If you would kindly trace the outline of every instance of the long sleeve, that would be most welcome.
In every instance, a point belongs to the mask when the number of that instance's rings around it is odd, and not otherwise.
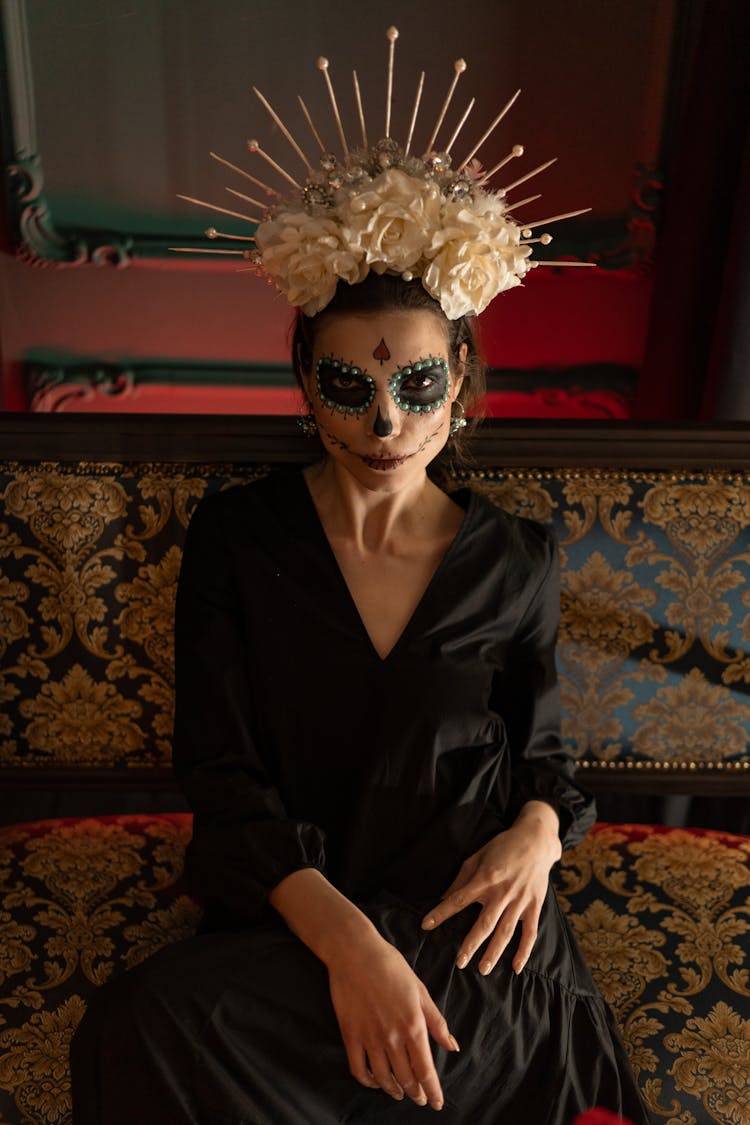
[[[512,774],[511,811],[515,816],[526,801],[536,799],[548,802],[557,811],[560,821],[559,833],[564,849],[581,840],[595,821],[596,809],[593,797],[574,782],[575,764],[573,757],[562,743],[560,704],[555,657],[560,610],[559,550],[554,532],[545,525],[524,521],[535,545],[533,553],[538,559],[536,586],[531,585],[529,600],[512,639],[505,668],[496,678],[493,694],[495,706],[504,720],[511,748]]]
[[[230,918],[257,919],[268,909],[267,894],[283,877],[304,866],[325,870],[324,832],[314,824],[289,818],[254,737],[251,686],[248,672],[242,608],[231,564],[231,527],[225,527],[223,493],[199,501],[188,527],[178,585],[175,616],[175,662],[176,692],[172,766],[194,814],[193,835],[186,852],[185,871],[189,883],[208,910]]]

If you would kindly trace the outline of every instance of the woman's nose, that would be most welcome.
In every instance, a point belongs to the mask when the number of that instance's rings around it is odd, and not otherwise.
[[[376,416],[373,425],[373,433],[377,436],[382,438],[390,435],[393,429],[393,425],[389,415],[388,408],[385,408],[385,414],[382,412],[380,403],[378,403]]]

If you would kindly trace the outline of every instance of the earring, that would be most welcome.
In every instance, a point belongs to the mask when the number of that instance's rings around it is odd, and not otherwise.
[[[451,412],[450,435],[455,436],[459,431],[459,430],[467,425],[467,421],[465,415],[465,410],[463,405],[459,400],[454,400],[453,406],[460,408],[461,414],[460,415],[454,415],[452,409]]]
[[[307,437],[312,437],[316,435],[318,430],[317,424],[310,401],[306,399],[297,418],[297,424],[302,432]],[[306,413],[303,413],[305,405],[307,409]]]

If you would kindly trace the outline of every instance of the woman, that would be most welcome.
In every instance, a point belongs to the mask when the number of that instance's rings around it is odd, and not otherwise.
[[[448,1123],[572,1122],[576,1112],[598,1105],[647,1121],[619,1037],[550,890],[548,873],[565,846],[579,840],[593,820],[593,804],[572,782],[573,765],[559,741],[554,646],[558,614],[557,558],[552,534],[543,526],[507,515],[465,488],[447,496],[427,475],[465,401],[470,404],[481,372],[469,318],[449,321],[419,282],[372,274],[356,287],[343,284],[322,314],[298,317],[294,359],[324,446],[324,457],[303,470],[283,470],[200,501],[189,526],[177,600],[175,769],[196,816],[185,869],[206,910],[198,936],[167,947],[102,989],[74,1038],[74,1122],[262,1123],[409,1122],[425,1104],[444,1111]]]
[[[452,1125],[571,1125],[575,1113],[598,1105],[647,1121],[617,1030],[557,906],[548,871],[594,820],[593,802],[573,783],[573,761],[561,745],[554,654],[559,611],[557,550],[549,528],[505,514],[469,488],[446,494],[427,472],[483,391],[473,316],[528,272],[531,237],[509,215],[506,192],[492,193],[474,155],[506,110],[454,172],[449,153],[433,150],[463,60],[423,157],[411,150],[419,93],[405,146],[387,136],[369,147],[361,108],[363,148],[351,151],[346,143],[325,60],[321,58],[344,150],[342,161],[325,151],[316,171],[265,99],[273,118],[309,169],[289,199],[250,176],[277,199],[255,231],[249,256],[298,310],[292,359],[309,408],[302,427],[318,430],[324,455],[306,469],[285,469],[201,500],[188,527],[177,597],[174,767],[195,815],[185,872],[206,908],[198,935],[163,949],[100,990],[75,1035],[71,1055],[75,1125],[222,1125],[333,1125],[340,1122],[408,1123],[430,1106]],[[389,28],[388,123],[395,37]]]

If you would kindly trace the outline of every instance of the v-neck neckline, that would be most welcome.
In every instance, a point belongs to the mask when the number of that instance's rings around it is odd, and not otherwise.
[[[299,485],[310,512],[312,524],[316,529],[333,570],[349,604],[358,627],[372,654],[381,666],[387,664],[401,646],[432,592],[438,580],[464,537],[471,517],[476,506],[477,494],[468,488],[458,489],[457,493],[468,493],[467,505],[459,504],[464,513],[463,519],[450,543],[441,557],[406,623],[394,643],[385,656],[381,656],[374,644],[327,534],[311,491],[302,469],[298,469],[297,473]]]

